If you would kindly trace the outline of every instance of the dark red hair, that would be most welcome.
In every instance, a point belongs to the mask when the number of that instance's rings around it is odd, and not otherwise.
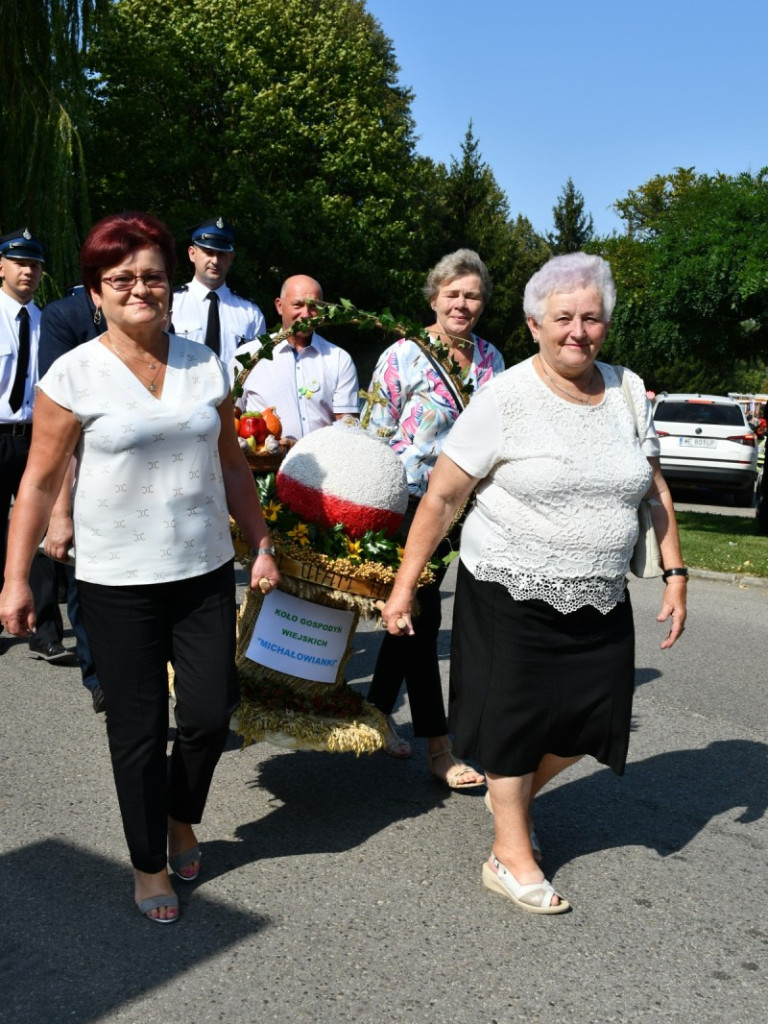
[[[160,249],[168,278],[171,283],[176,267],[175,245],[171,233],[163,222],[149,214],[138,212],[109,215],[97,223],[90,231],[82,247],[80,255],[81,279],[85,287],[101,293],[101,272],[119,263],[136,250],[156,245]]]

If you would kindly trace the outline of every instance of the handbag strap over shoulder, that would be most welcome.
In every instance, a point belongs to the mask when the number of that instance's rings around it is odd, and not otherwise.
[[[621,389],[632,416],[635,425],[636,433],[642,446],[645,440],[645,435],[641,430],[636,407],[625,373],[625,368],[621,366],[614,366],[614,369],[620,381]]]

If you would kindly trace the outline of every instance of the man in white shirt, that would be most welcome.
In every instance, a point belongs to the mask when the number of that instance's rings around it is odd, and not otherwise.
[[[267,331],[263,313],[255,303],[238,295],[226,283],[226,278],[235,257],[233,227],[221,217],[190,227],[191,244],[188,249],[189,258],[194,267],[194,279],[188,284],[174,289],[171,320],[174,333],[208,345],[228,364],[240,345],[254,340]]]
[[[44,259],[43,245],[24,227],[0,238],[0,583],[5,562],[8,520],[11,503],[17,492],[26,464],[31,442],[32,413],[38,376],[38,352],[41,312],[32,299],[40,284]],[[30,656],[52,662],[72,661],[72,653],[61,645],[63,627],[58,601],[56,564],[39,553],[34,560],[30,575],[30,582],[35,600],[37,630],[29,639]]]
[[[283,435],[298,438],[347,415],[357,415],[359,410],[358,381],[353,361],[347,352],[313,332],[298,332],[277,343],[270,358],[261,358],[245,379],[242,395],[237,399],[237,406],[243,411],[261,411],[272,406],[282,423]],[[285,330],[297,321],[317,315],[317,303],[323,296],[320,284],[310,277],[298,275],[285,279],[275,305]],[[235,359],[235,373],[241,368]],[[248,346],[253,353],[259,346]]]

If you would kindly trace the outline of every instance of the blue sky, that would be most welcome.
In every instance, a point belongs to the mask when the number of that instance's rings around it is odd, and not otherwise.
[[[768,164],[768,6],[767,0],[732,0],[722,3],[688,0],[596,0],[582,4],[553,0],[368,0],[366,5],[392,42],[401,71],[399,83],[412,89],[419,152],[447,164],[457,155],[470,118],[483,156],[509,200],[511,215],[524,214],[542,234],[552,228],[552,208],[567,178],[572,177],[600,234],[623,229],[610,204],[655,175],[691,165],[700,173],[758,171]]]

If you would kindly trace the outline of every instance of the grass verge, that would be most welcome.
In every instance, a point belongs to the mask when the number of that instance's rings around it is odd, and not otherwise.
[[[729,573],[739,573],[768,578],[768,537],[757,535],[755,518],[749,517],[740,517],[684,511],[678,511],[676,515],[679,528],[684,559],[687,566]]]

